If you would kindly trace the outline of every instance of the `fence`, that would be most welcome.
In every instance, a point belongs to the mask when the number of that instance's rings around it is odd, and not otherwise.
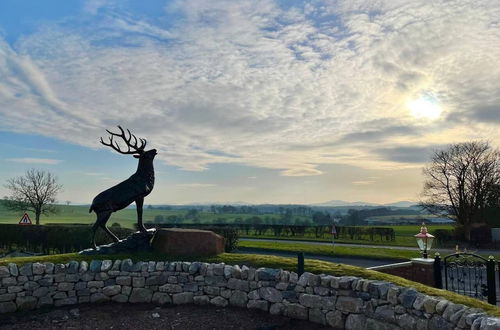
[[[487,300],[489,304],[497,305],[497,299],[500,295],[497,292],[498,285],[497,281],[500,282],[500,273],[497,262],[491,257],[487,259],[475,254],[463,252],[449,255],[441,259],[440,255],[436,255],[434,263],[434,272],[435,286],[440,289],[444,289],[481,300]],[[496,274],[498,271],[498,279]]]

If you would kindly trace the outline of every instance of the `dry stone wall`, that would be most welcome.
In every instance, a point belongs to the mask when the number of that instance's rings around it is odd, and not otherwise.
[[[453,303],[441,298],[424,295],[411,288],[402,288],[391,283],[346,276],[340,277],[305,273],[299,277],[296,273],[270,268],[254,268],[195,262],[133,262],[129,259],[121,260],[95,260],[89,263],[72,261],[66,264],[38,263],[28,263],[18,267],[15,263],[0,267],[0,314],[49,306],[62,306],[83,303],[97,303],[113,301],[119,303],[187,304],[233,306],[260,310],[271,313],[328,325],[338,329],[482,329],[500,329],[500,319],[489,316],[480,310]]]

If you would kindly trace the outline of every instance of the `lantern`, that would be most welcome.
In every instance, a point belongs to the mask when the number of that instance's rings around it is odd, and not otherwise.
[[[428,251],[431,249],[434,238],[434,236],[428,233],[427,226],[426,228],[425,223],[422,223],[422,226],[419,233],[415,235],[420,251],[421,250],[422,254],[425,259],[428,257]]]

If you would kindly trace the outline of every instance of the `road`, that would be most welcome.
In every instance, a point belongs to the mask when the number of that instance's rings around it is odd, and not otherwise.
[[[344,264],[362,267],[366,268],[383,265],[396,263],[397,261],[392,260],[388,259],[376,259],[360,258],[334,257],[315,255],[310,255],[305,252],[305,261],[307,264],[307,259],[316,259],[331,262]],[[287,257],[297,257],[297,253],[290,252],[263,250],[247,249],[243,248],[239,248],[236,252],[257,254],[278,256]]]
[[[244,238],[240,238],[240,241],[269,242],[274,242],[278,243],[282,242],[289,243],[298,243],[314,245],[332,246],[331,242],[306,241],[294,240],[287,240],[265,239]],[[379,245],[361,244],[339,243],[335,242],[335,246],[354,247],[377,248],[381,248],[401,250],[417,250],[417,246],[415,242],[415,247],[395,246]],[[499,254],[500,250],[474,249],[472,249],[467,252],[472,252],[478,254],[486,255],[495,254]],[[431,256],[435,252],[439,252],[442,256],[445,255],[455,253],[455,249],[445,249],[440,248],[431,250]]]

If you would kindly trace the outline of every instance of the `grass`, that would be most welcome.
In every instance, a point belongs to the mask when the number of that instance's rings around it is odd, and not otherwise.
[[[420,257],[419,251],[378,248],[352,247],[340,246],[336,246],[334,252],[332,246],[317,245],[313,245],[305,243],[270,242],[240,241],[238,246],[242,248],[248,249],[272,251],[291,252],[295,253],[302,252],[312,255],[319,255],[337,257],[359,257],[375,259],[390,259],[396,261],[406,261],[412,258]]]
[[[336,239],[335,240],[336,243],[361,244],[373,245],[394,246],[402,246],[413,247],[417,244],[414,237],[408,237],[396,236],[395,241],[382,241],[378,240],[374,241],[366,240]],[[277,237],[272,235],[259,235],[252,234],[248,235],[239,235],[243,238],[260,239],[269,239],[287,241],[321,242],[331,243],[332,242],[331,238],[317,238],[313,235],[295,236],[281,236]]]
[[[301,252],[312,255],[318,255],[336,257],[354,257],[374,259],[388,259],[398,261],[406,261],[412,258],[421,257],[421,253],[416,250],[410,250],[396,249],[359,247],[341,246],[336,246],[334,252],[332,246],[318,245],[303,243],[271,242],[247,241],[240,241],[237,246],[250,250],[257,250],[286,252],[290,252],[294,253]],[[500,254],[494,254],[495,260],[500,260]],[[485,258],[489,258],[489,255],[481,255]]]
[[[500,316],[500,308],[472,298],[460,295],[444,290],[437,289],[399,277],[370,270],[354,266],[333,263],[317,260],[307,259],[305,263],[305,270],[317,274],[329,274],[337,276],[355,276],[367,279],[376,280],[387,281],[403,287],[412,287],[422,293],[433,296],[440,296],[455,303],[477,308],[481,308],[491,315],[496,316]],[[232,265],[245,265],[255,267],[261,267],[280,268],[292,271],[296,271],[296,262],[295,258],[290,258],[262,255],[225,253],[218,256],[212,257],[184,258],[185,261],[193,261],[193,260],[218,263],[222,262]],[[84,256],[74,253],[69,254],[53,255],[48,256],[1,259],[0,265],[5,265],[11,262],[17,263],[19,265],[30,262],[42,262],[65,263],[71,260],[75,260],[79,261],[84,260],[89,261],[93,259],[108,259],[112,260],[119,259],[130,258],[135,261],[170,261],[179,260],[179,257],[172,257],[151,253],[141,253],[130,255],[116,255]]]

